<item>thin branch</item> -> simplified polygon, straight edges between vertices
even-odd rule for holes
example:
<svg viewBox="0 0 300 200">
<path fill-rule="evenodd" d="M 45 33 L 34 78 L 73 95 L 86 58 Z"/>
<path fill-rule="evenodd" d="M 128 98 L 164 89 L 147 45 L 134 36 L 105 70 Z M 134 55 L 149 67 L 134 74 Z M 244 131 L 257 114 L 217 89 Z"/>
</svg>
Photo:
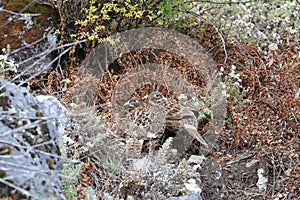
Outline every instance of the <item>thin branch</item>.
<svg viewBox="0 0 300 200">
<path fill-rule="evenodd" d="M 56 158 L 57 158 L 73 162 L 77 162 L 80 160 L 76 160 L 68 158 L 62 158 L 61 156 L 54 154 L 45 152 L 45 151 L 34 149 L 31 150 L 34 152 L 40 153 L 42 154 Z M 19 144 L 11 144 L 11 142 L 7 142 L 7 141 L 0 140 L 1 145 L 2 144 L 6 144 L 7 145 L 16 147 L 24 149 L 29 149 L 30 147 L 18 145 Z M 39 145 L 34 145 L 36 146 L 31 146 L 34 148 L 38 146 Z M 44 145 L 48 143 L 49 143 L 51 142 L 47 142 L 43 143 Z M 1 157 L 3 158 L 3 156 L 0 156 Z M 1 160 L 0 162 L 1 164 Z"/>
<path fill-rule="evenodd" d="M 34 63 L 24 70 L 19 74 L 12 79 L 11 82 L 14 81 L 22 76 L 31 69 L 39 62 L 45 58 L 48 55 L 54 51 L 66 48 L 66 47 L 70 47 L 58 55 L 58 56 L 45 66 L 44 65 L 43 69 L 37 72 L 32 76 L 28 78 L 17 85 L 21 85 L 25 83 L 30 80 L 39 75 L 45 70 L 49 68 L 55 62 L 59 59 L 65 54 L 69 51 L 74 44 L 78 44 L 86 42 L 88 40 L 84 39 L 86 40 L 82 40 L 70 43 L 57 47 L 52 48 L 39 54 L 38 55 L 26 60 L 27 62 L 36 57 L 43 55 L 41 58 L 34 62 Z M 4 85 L 0 87 L 0 90 L 3 89 Z M 18 49 L 14 51 L 16 52 L 19 51 Z M 21 63 L 23 63 L 22 61 Z"/>
<path fill-rule="evenodd" d="M 200 15 L 196 13 L 189 11 L 182 11 L 181 9 L 181 12 L 189 14 L 196 15 L 198 17 L 199 17 L 208 23 L 213 26 L 213 27 L 217 32 L 220 38 L 221 38 L 222 44 L 223 49 L 225 56 L 223 64 L 226 65 L 228 57 L 228 56 L 226 48 L 226 43 L 223 36 L 222 37 L 222 33 L 219 30 L 213 23 L 206 19 L 205 19 Z"/>
<path fill-rule="evenodd" d="M 49 63 L 43 67 L 43 69 L 37 72 L 25 80 L 22 81 L 17 85 L 20 86 L 32 79 L 44 72 L 45 70 L 52 66 L 53 63 L 65 54 L 70 50 L 71 50 L 71 47 L 70 47 L 64 51 L 58 56 Z M 37 62 L 38 64 L 38 61 L 42 59 L 40 59 L 34 63 L 29 67 L 29 69 L 33 67 Z M 12 80 L 17 80 L 15 79 L 19 77 L 17 76 Z"/>
<path fill-rule="evenodd" d="M 23 163 L 17 164 L 13 162 L 4 161 L 3 158 L 13 158 L 15 157 L 5 155 L 7 156 L 0 156 L 1 160 L 0 161 L 1 166 L 0 169 L 4 171 L 20 172 L 25 173 L 39 173 L 39 174 L 44 173 L 48 173 L 51 171 L 49 170 L 42 170 L 40 167 L 32 165 L 26 165 Z M 24 158 L 26 157 L 21 157 Z"/>
<path fill-rule="evenodd" d="M 24 194 L 29 197 L 34 197 L 35 199 L 39 199 L 39 198 L 35 196 L 28 191 L 23 189 L 24 188 L 19 187 L 12 183 L 7 181 L 2 178 L 0 178 L 0 182 L 6 185 L 19 191 L 23 194 Z"/>
<path fill-rule="evenodd" d="M 12 134 L 20 132 L 24 130 L 25 129 L 35 128 L 36 127 L 44 121 L 42 120 L 38 120 L 32 123 L 28 124 L 27 124 L 23 126 L 21 126 L 15 129 L 5 132 L 1 134 L 0 133 L 0 137 L 3 137 L 8 135 L 12 135 Z M 44 123 L 46 123 L 45 120 Z"/>
<path fill-rule="evenodd" d="M 29 16 L 34 17 L 39 16 L 42 14 L 37 14 L 23 13 L 18 13 L 8 10 L 7 10 L 2 7 L 0 7 L 0 12 L 6 12 L 13 15 L 16 15 L 21 17 L 25 16 Z"/>
<path fill-rule="evenodd" d="M 228 1 L 218 2 L 206 0 L 199 0 L 197 1 L 192 1 L 194 2 L 203 3 L 218 4 L 222 5 L 223 4 L 231 4 L 229 5 L 234 4 L 241 4 L 252 3 L 257 2 L 256 0 L 250 1 L 241 1 L 233 2 L 232 0 Z"/>
</svg>

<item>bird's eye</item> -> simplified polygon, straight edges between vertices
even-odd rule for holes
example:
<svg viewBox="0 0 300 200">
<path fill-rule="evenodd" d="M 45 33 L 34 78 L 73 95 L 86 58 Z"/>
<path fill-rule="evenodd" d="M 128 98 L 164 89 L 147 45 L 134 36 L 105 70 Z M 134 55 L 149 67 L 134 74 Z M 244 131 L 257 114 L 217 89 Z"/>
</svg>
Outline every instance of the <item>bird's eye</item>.
<svg viewBox="0 0 300 200">
<path fill-rule="evenodd" d="M 158 99 L 162 98 L 162 95 L 158 94 L 153 94 L 154 97 Z"/>
<path fill-rule="evenodd" d="M 137 99 L 133 99 L 129 101 L 131 102 L 129 103 L 137 103 L 141 102 Z"/>
</svg>

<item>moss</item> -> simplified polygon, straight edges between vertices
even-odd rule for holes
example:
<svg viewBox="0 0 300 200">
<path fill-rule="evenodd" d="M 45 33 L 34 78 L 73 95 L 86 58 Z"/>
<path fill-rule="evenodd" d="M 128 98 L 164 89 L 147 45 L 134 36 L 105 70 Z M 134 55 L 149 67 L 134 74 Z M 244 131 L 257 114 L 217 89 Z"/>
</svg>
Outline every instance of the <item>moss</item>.
<svg viewBox="0 0 300 200">
<path fill-rule="evenodd" d="M 55 161 L 55 160 L 51 158 L 47 158 L 46 160 L 47 166 L 48 164 L 49 169 L 54 170 L 56 168 Z"/>
<path fill-rule="evenodd" d="M 50 26 L 54 26 L 59 23 L 58 20 L 59 16 L 56 10 L 49 5 L 45 4 L 32 3 L 32 0 L 11 0 L 5 5 L 5 9 L 20 13 L 22 9 L 23 13 L 32 13 L 36 14 L 38 13 L 42 15 L 31 18 L 34 23 L 31 29 L 24 31 L 25 21 L 23 20 L 14 20 L 7 24 L 3 24 L 3 22 L 7 22 L 9 16 L 11 15 L 6 13 L 4 14 L 0 13 L 0 24 L 1 28 L 0 33 L 0 46 L 4 47 L 8 44 L 11 44 L 12 49 L 20 48 L 20 44 L 22 44 L 20 34 L 23 35 L 26 42 L 31 43 L 43 37 L 44 32 L 46 28 Z M 4 37 L 5 34 L 8 37 Z M 25 8 L 27 10 L 23 10 Z"/>
<path fill-rule="evenodd" d="M 0 94 L 3 93 L 7 92 L 6 91 L 6 88 L 4 87 L 1 89 L 0 90 Z M 0 88 L 2 86 L 2 84 L 0 84 Z"/>
<path fill-rule="evenodd" d="M 30 155 L 33 160 L 36 156 L 37 155 L 32 152 L 30 152 Z"/>
<path fill-rule="evenodd" d="M 8 97 L 6 96 L 0 96 L 0 105 L 3 109 L 4 111 L 8 111 L 11 107 L 11 103 Z"/>
<path fill-rule="evenodd" d="M 26 120 L 22 120 L 22 125 L 24 126 L 28 124 L 28 121 Z"/>
<path fill-rule="evenodd" d="M 35 104 L 30 106 L 34 109 L 38 109 L 38 105 Z"/>
<path fill-rule="evenodd" d="M 12 150 L 12 147 L 8 146 L 1 146 L 0 149 L 0 155 L 10 155 Z"/>
<path fill-rule="evenodd" d="M 0 170 L 0 178 L 2 178 L 6 177 L 6 172 L 2 170 Z"/>
<path fill-rule="evenodd" d="M 36 112 L 36 117 L 44 117 L 44 114 L 41 112 Z"/>
</svg>

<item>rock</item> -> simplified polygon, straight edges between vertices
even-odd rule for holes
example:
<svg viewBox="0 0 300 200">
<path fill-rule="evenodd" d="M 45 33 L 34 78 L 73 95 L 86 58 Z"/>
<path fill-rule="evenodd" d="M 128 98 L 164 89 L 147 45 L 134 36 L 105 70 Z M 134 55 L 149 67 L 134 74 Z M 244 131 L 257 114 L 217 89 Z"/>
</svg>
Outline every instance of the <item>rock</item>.
<svg viewBox="0 0 300 200">
<path fill-rule="evenodd" d="M 1 50 L 4 46 L 6 48 L 9 46 L 8 50 L 9 56 L 8 60 L 16 64 L 17 73 L 23 78 L 27 78 L 36 75 L 49 72 L 52 67 L 52 61 L 56 54 L 56 48 L 58 44 L 57 35 L 54 34 L 56 25 L 59 23 L 59 16 L 57 10 L 50 3 L 36 0 L 35 1 L 29 0 L 12 0 L 8 1 L 3 1 L 3 7 L 6 11 L 0 12 L 0 44 Z M 0 6 L 2 4 L 0 0 Z M 20 14 L 13 14 L 18 13 Z"/>
<path fill-rule="evenodd" d="M 194 192 L 201 193 L 202 190 L 201 189 L 198 184 L 197 184 L 195 179 L 189 179 L 187 183 L 184 184 L 186 189 L 189 191 Z"/>
<path fill-rule="evenodd" d="M 149 157 L 150 156 L 146 156 L 140 159 L 133 160 L 132 167 L 133 165 L 133 170 L 136 171 L 142 171 L 146 172 L 149 171 L 154 164 Z"/>
<path fill-rule="evenodd" d="M 171 197 L 166 200 L 201 200 L 200 193 L 201 195 L 202 191 L 200 187 L 195 179 L 190 179 L 187 181 L 188 182 L 184 184 L 187 191 L 189 191 L 186 195 L 177 197 Z"/>
<path fill-rule="evenodd" d="M 199 172 L 201 169 L 201 165 L 197 164 L 193 166 L 193 169 L 195 172 Z"/>
<path fill-rule="evenodd" d="M 66 114 L 67 110 L 56 98 L 52 96 L 40 95 L 41 96 L 36 96 L 37 100 L 41 103 L 39 103 L 40 108 L 44 111 L 45 115 L 45 117 L 53 118 L 55 118 L 48 121 L 48 126 L 51 131 L 49 132 L 54 132 L 57 134 L 53 137 L 57 137 L 55 139 L 57 144 L 61 143 L 59 142 L 60 138 L 64 132 L 65 125 L 67 121 Z M 60 136 L 58 137 L 55 136 Z"/>
<path fill-rule="evenodd" d="M 0 78 L 0 172 L 1 176 L 0 191 L 0 195 L 8 197 L 14 195 L 16 199 L 22 199 L 30 197 L 33 199 L 65 199 L 61 189 L 60 176 L 62 168 L 62 162 L 59 149 L 59 142 L 63 129 L 64 122 L 66 122 L 65 108 L 53 97 L 41 97 L 37 98 L 28 92 L 25 88 L 19 87 Z"/>
<path fill-rule="evenodd" d="M 258 188 L 259 192 L 265 192 L 267 188 L 268 179 L 269 178 L 264 175 L 265 170 L 263 168 L 259 168 L 257 171 L 258 180 L 256 184 Z"/>
<path fill-rule="evenodd" d="M 201 196 L 200 198 L 197 192 L 193 192 L 191 193 L 183 196 L 175 197 L 171 197 L 166 200 L 202 200 Z"/>
<path fill-rule="evenodd" d="M 192 165 L 192 164 L 196 164 L 201 165 L 206 158 L 204 157 L 206 156 L 200 155 L 202 156 L 192 155 L 191 155 L 187 162 L 187 164 Z"/>
</svg>

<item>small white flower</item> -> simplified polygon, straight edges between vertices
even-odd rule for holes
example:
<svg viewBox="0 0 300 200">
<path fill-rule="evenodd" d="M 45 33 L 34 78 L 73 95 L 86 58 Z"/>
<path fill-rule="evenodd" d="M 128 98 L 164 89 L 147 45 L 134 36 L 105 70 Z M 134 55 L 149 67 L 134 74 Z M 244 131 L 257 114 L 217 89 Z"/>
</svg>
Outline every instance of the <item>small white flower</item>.
<svg viewBox="0 0 300 200">
<path fill-rule="evenodd" d="M 190 191 L 195 192 L 201 193 L 202 191 L 201 189 L 197 184 L 195 179 L 189 179 L 187 183 L 184 183 L 186 189 Z"/>
<path fill-rule="evenodd" d="M 6 61 L 7 59 L 7 55 L 0 55 L 0 60 Z"/>
<path fill-rule="evenodd" d="M 273 44 L 270 44 L 268 48 L 270 49 L 268 50 L 274 51 L 278 50 L 278 48 L 277 44 L 271 43 Z"/>
<path fill-rule="evenodd" d="M 235 82 L 232 84 L 236 87 L 240 87 L 240 83 L 239 82 Z"/>
<path fill-rule="evenodd" d="M 179 100 L 187 100 L 187 96 L 184 94 L 180 94 L 178 97 Z"/>
<path fill-rule="evenodd" d="M 298 99 L 300 95 L 300 88 L 295 94 L 295 99 Z"/>
<path fill-rule="evenodd" d="M 226 90 L 222 90 L 221 94 L 223 95 L 221 96 L 228 97 L 229 97 L 229 94 L 227 94 Z"/>
<path fill-rule="evenodd" d="M 290 29 L 290 33 L 293 34 L 297 33 L 298 31 L 295 29 Z"/>
<path fill-rule="evenodd" d="M 226 84 L 223 82 L 221 82 L 221 87 L 224 89 L 226 89 Z"/>
<path fill-rule="evenodd" d="M 265 177 L 264 173 L 265 173 L 263 168 L 260 168 L 257 170 L 258 180 L 256 184 L 259 190 L 259 192 L 263 192 L 266 191 L 268 179 L 269 178 Z"/>
</svg>

